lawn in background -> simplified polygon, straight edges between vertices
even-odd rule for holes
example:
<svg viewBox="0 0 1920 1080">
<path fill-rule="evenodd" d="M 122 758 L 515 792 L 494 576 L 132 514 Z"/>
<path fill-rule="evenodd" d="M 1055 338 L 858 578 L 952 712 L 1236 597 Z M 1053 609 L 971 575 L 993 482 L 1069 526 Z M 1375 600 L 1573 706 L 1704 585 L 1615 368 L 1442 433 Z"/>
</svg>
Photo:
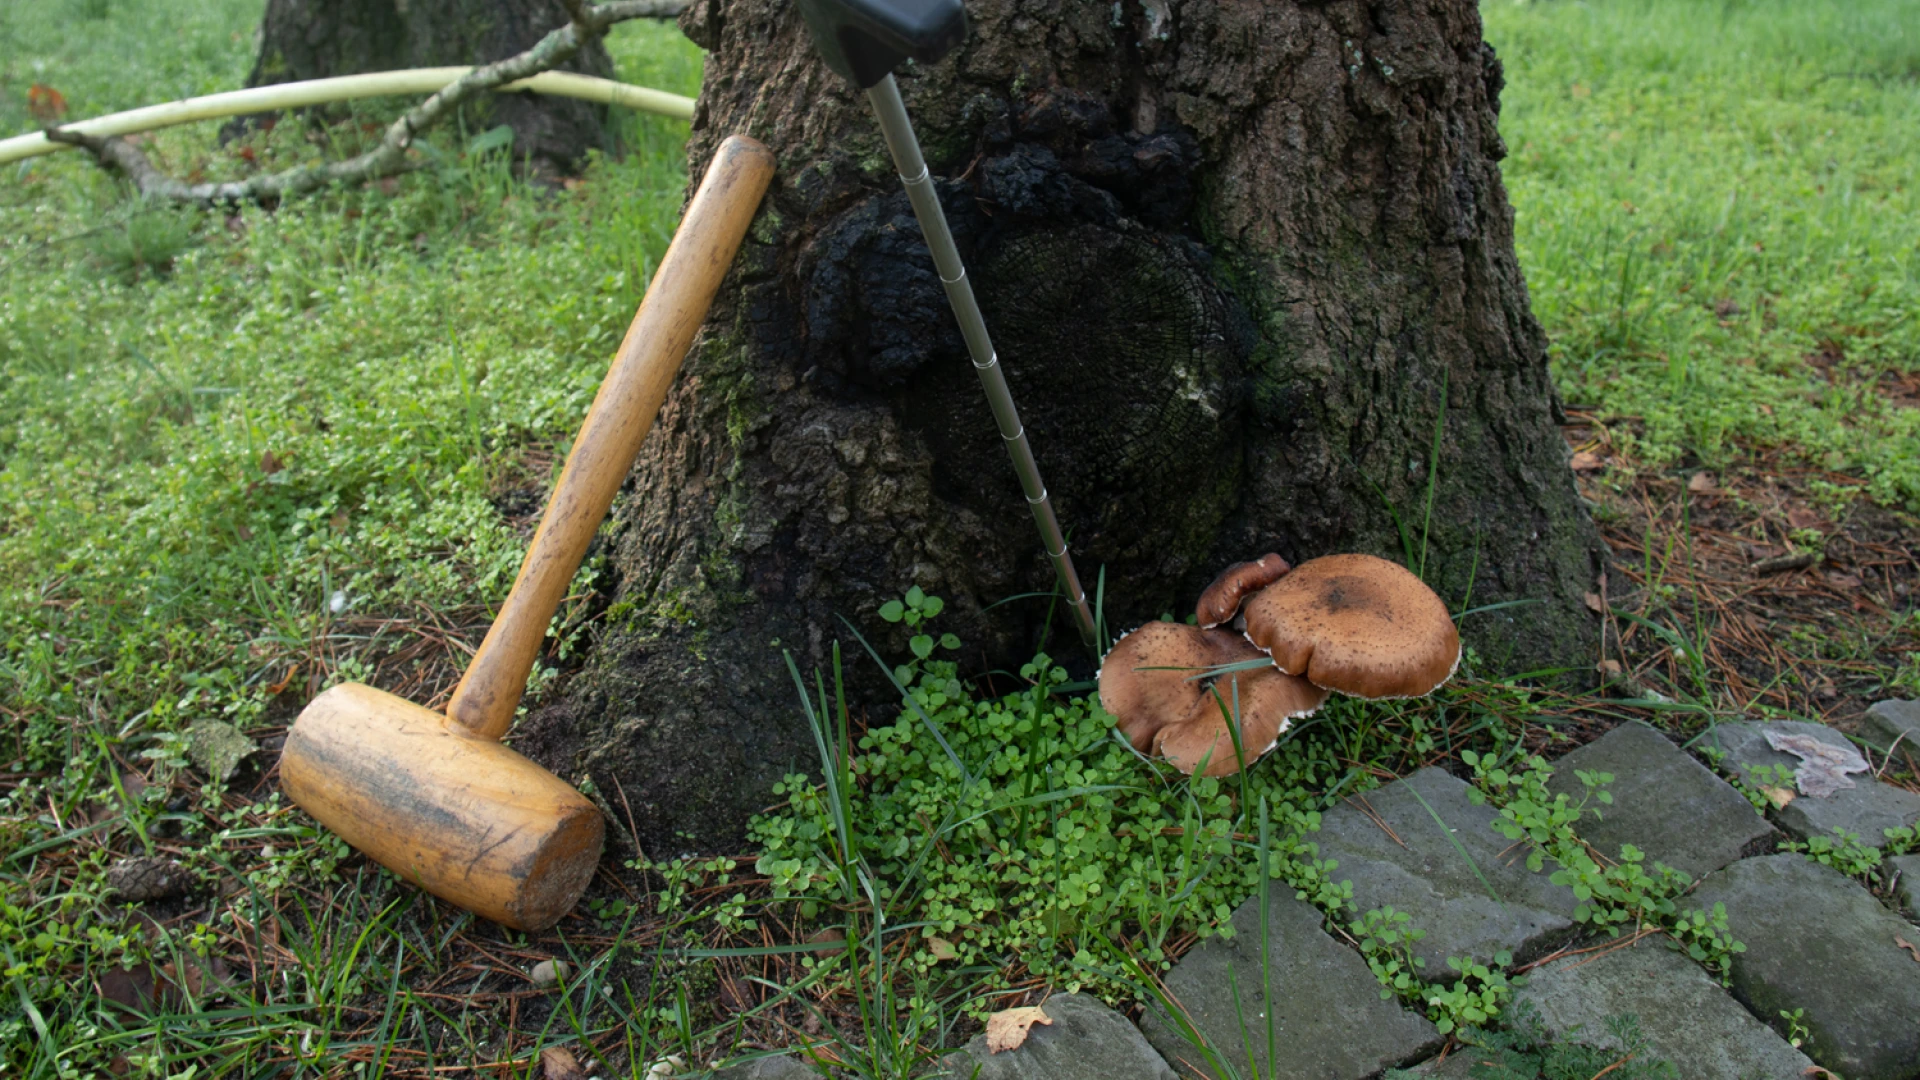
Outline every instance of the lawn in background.
<svg viewBox="0 0 1920 1080">
<path fill-rule="evenodd" d="M 1554 340 L 1554 371 L 1565 400 L 1598 413 L 1645 466 L 1718 465 L 1754 449 L 1782 449 L 1789 459 L 1855 475 L 1876 500 L 1920 510 L 1920 306 L 1920 3 L 1904 0 L 1545 0 L 1531 3 L 1490 0 L 1482 6 L 1487 34 L 1506 66 L 1501 129 L 1510 153 L 1502 168 L 1517 215 L 1517 244 L 1536 312 Z"/>
<path fill-rule="evenodd" d="M 233 215 L 143 207 L 83 156 L 69 152 L 0 169 L 0 992 L 0 1073 L 52 1076 L 49 1045 L 70 1065 L 94 1068 L 143 1056 L 218 1075 L 224 1063 L 343 1058 L 332 1031 L 304 1035 L 314 1005 L 344 1001 L 387 972 L 353 947 L 381 913 L 383 886 L 346 884 L 330 874 L 338 849 L 275 797 L 252 797 L 257 764 L 226 785 L 190 774 L 189 726 L 214 719 L 269 733 L 324 684 L 371 674 L 425 702 L 446 688 L 516 571 L 534 513 L 674 226 L 685 183 L 683 122 L 620 112 L 613 121 L 632 154 L 592 165 L 581 184 L 547 192 L 517 183 L 503 155 L 464 152 L 475 132 L 435 132 L 432 168 L 390 183 Z M 259 0 L 65 0 L 0 6 L 0 126 L 30 131 L 29 87 L 53 86 L 73 118 L 240 86 L 249 68 Z M 242 1010 L 117 1033 L 94 1010 L 96 980 L 125 964 L 186 970 L 210 955 L 270 960 L 277 948 L 299 976 L 254 984 Z M 244 890 L 211 923 L 145 930 L 104 897 L 104 870 L 115 856 L 174 854 L 206 881 Z M 351 153 L 288 121 L 223 148 L 213 124 L 166 130 L 148 148 L 166 168 L 215 176 Z M 619 26 L 610 40 L 623 80 L 695 94 L 701 54 L 668 22 Z M 460 1046 L 465 1014 L 451 1009 L 436 1041 Z M 171 998 L 166 1007 L 192 1015 L 215 997 Z M 390 114 L 394 101 L 355 106 L 370 121 Z M 453 1060 L 486 1057 L 469 1044 Z"/>
</svg>

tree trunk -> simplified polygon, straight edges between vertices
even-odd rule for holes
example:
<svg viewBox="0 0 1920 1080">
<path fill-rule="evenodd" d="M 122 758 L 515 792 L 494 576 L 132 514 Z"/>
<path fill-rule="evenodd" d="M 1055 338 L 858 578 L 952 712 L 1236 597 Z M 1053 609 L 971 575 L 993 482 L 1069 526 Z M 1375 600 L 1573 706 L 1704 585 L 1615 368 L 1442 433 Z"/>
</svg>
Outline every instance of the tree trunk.
<svg viewBox="0 0 1920 1080">
<path fill-rule="evenodd" d="M 938 66 L 903 68 L 899 77 L 1046 478 L 1090 590 L 1104 566 L 1108 626 L 1191 612 L 1198 592 L 1225 564 L 1275 550 L 1293 561 L 1348 550 L 1414 563 L 1455 610 L 1525 599 L 1463 622 L 1483 673 L 1591 665 L 1598 626 L 1583 604 L 1602 559 L 1555 427 L 1544 334 L 1530 313 L 1498 167 L 1500 64 L 1483 40 L 1475 0 L 975 0 L 968 44 Z M 696 175 L 720 137 L 745 130 L 777 150 L 780 178 L 616 511 L 617 596 L 592 657 L 563 700 L 531 718 L 521 744 L 564 775 L 590 779 L 651 853 L 728 847 L 783 771 L 810 767 L 815 750 L 779 652 L 821 666 L 850 618 L 893 663 L 906 656 L 905 633 L 874 618 L 876 606 L 915 585 L 944 596 L 969 669 L 1014 671 L 1047 632 L 1055 656 L 1081 652 L 1065 614 L 1040 600 L 995 601 L 1052 587 L 1052 575 L 910 210 L 863 98 L 815 60 L 799 15 L 787 0 L 699 0 L 681 23 L 711 53 L 689 152 Z M 846 660 L 882 719 L 890 696 L 856 645 Z"/>
<path fill-rule="evenodd" d="M 259 51 L 248 87 L 366 72 L 493 62 L 523 51 L 569 19 L 564 6 L 553 0 L 268 0 L 261 24 Z M 588 149 L 607 145 L 606 108 L 598 104 L 530 93 L 492 94 L 465 109 L 461 119 L 474 133 L 505 123 L 515 130 L 514 159 L 530 156 L 542 168 L 572 173 Z M 595 40 L 559 69 L 610 78 L 614 69 L 602 42 Z"/>
</svg>

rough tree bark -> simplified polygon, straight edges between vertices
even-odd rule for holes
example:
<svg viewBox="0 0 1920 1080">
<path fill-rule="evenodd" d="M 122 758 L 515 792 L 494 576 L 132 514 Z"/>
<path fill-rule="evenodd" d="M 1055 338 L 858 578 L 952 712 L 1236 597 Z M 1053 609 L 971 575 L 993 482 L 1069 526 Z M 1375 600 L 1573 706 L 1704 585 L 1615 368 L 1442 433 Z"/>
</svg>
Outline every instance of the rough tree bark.
<svg viewBox="0 0 1920 1080">
<path fill-rule="evenodd" d="M 968 45 L 938 66 L 903 69 L 901 82 L 1047 479 L 1089 586 L 1104 565 L 1110 626 L 1191 610 L 1198 590 L 1226 563 L 1276 550 L 1293 561 L 1342 550 L 1424 558 L 1427 578 L 1455 608 L 1527 599 L 1464 621 L 1486 671 L 1590 664 L 1598 630 L 1582 599 L 1595 584 L 1602 551 L 1567 470 L 1541 330 L 1530 313 L 1498 167 L 1500 67 L 1471 0 L 976 0 Z M 729 847 L 782 770 L 809 767 L 814 753 L 779 651 L 822 665 L 846 615 L 897 660 L 905 637 L 872 613 L 914 583 L 944 596 L 969 668 L 1013 670 L 1041 638 L 1045 603 L 986 604 L 1051 585 L 1051 576 L 922 242 L 864 101 L 817 62 L 788 0 L 698 0 L 681 24 L 710 54 L 689 152 L 696 174 L 721 136 L 744 130 L 776 148 L 781 176 L 616 511 L 617 595 L 592 657 L 563 699 L 528 720 L 520 744 L 567 777 L 589 779 L 651 854 Z M 1078 654 L 1069 623 L 1055 618 L 1051 651 Z M 855 647 L 849 670 L 873 671 Z"/>
<path fill-rule="evenodd" d="M 490 63 L 526 50 L 550 31 L 568 23 L 568 9 L 555 0 L 268 0 L 259 32 L 259 50 L 248 87 L 366 72 L 437 66 Z M 530 155 L 540 167 L 573 172 L 588 149 L 607 146 L 606 108 L 598 104 L 526 93 L 488 95 L 465 106 L 465 122 L 477 132 L 505 123 L 515 130 L 514 158 Z M 601 41 L 595 39 L 557 69 L 611 78 L 614 66 Z"/>
</svg>

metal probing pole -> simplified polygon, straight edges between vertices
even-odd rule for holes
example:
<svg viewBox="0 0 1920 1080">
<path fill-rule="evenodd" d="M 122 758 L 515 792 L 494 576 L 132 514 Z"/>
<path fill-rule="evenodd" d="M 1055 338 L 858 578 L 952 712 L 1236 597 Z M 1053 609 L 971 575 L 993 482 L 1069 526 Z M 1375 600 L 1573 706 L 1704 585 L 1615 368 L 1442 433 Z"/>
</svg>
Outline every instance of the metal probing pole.
<svg viewBox="0 0 1920 1080">
<path fill-rule="evenodd" d="M 893 76 L 889 75 L 866 91 L 927 243 L 992 410 L 1050 558 L 1068 597 L 1078 630 L 1089 649 L 1098 652 L 1095 623 L 1016 408 L 959 255 Z"/>
</svg>

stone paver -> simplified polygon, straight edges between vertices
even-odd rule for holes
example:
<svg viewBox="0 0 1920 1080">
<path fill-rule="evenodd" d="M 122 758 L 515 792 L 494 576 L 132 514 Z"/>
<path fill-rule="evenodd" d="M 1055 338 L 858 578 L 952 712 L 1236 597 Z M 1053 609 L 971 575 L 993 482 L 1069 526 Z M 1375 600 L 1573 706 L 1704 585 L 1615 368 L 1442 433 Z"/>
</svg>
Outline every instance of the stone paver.
<svg viewBox="0 0 1920 1080">
<path fill-rule="evenodd" d="M 1732 989 L 1753 1014 L 1780 1032 L 1786 1028 L 1780 1012 L 1804 1009 L 1803 1023 L 1812 1034 L 1802 1048 L 1816 1063 L 1851 1080 L 1912 1080 L 1920 1075 L 1920 964 L 1894 941 L 1896 937 L 1920 944 L 1920 931 L 1881 904 L 1857 882 L 1795 853 L 1745 859 L 1707 877 L 1692 896 L 1692 903 L 1710 910 L 1715 903 L 1724 903 L 1734 935 L 1747 949 L 1733 959 Z"/>
<path fill-rule="evenodd" d="M 715 1071 L 710 1074 L 710 1080 L 820 1080 L 820 1073 L 790 1055 L 757 1059 L 748 1063 Z"/>
<path fill-rule="evenodd" d="M 1903 749 L 1913 756 L 1914 761 L 1920 761 L 1920 701 L 1889 699 L 1877 703 L 1869 708 L 1858 732 L 1862 739 L 1884 751 L 1894 750 L 1896 754 Z"/>
<path fill-rule="evenodd" d="M 1425 960 L 1425 978 L 1449 982 L 1448 956 L 1470 955 L 1486 963 L 1504 949 L 1520 962 L 1542 954 L 1574 933 L 1576 901 L 1570 888 L 1550 883 L 1547 872 L 1528 872 L 1523 849 L 1491 827 L 1498 814 L 1490 805 L 1475 805 L 1468 799 L 1469 785 L 1440 769 L 1428 767 L 1400 781 L 1346 801 L 1323 817 L 1321 831 L 1314 836 L 1323 857 L 1338 861 L 1333 878 L 1352 880 L 1354 901 L 1361 911 L 1388 906 L 1407 913 L 1427 936 L 1414 946 L 1415 955 Z"/>
<path fill-rule="evenodd" d="M 1609 772 L 1616 778 L 1609 788 L 1614 800 L 1610 807 L 1589 801 L 1601 816 L 1584 815 L 1575 830 L 1608 857 L 1617 857 L 1621 844 L 1631 844 L 1646 853 L 1648 866 L 1659 861 L 1697 879 L 1742 857 L 1774 836 L 1774 830 L 1745 797 L 1657 731 L 1644 725 L 1629 723 L 1555 761 L 1550 790 L 1579 802 L 1585 791 L 1575 770 Z"/>
<path fill-rule="evenodd" d="M 1831 837 L 1836 826 L 1857 835 L 1862 843 L 1877 848 L 1885 844 L 1885 828 L 1911 825 L 1920 818 L 1920 795 L 1873 780 L 1867 772 L 1849 774 L 1855 786 L 1822 798 L 1800 795 L 1774 815 L 1782 828 L 1802 840 L 1812 836 Z M 1767 731 L 1806 734 L 1834 745 L 1850 745 L 1844 735 L 1823 725 L 1803 722 L 1778 721 L 1765 723 L 1743 722 L 1721 724 L 1701 738 L 1701 745 L 1716 746 L 1728 752 L 1720 767 L 1745 776 L 1752 767 L 1784 766 L 1790 770 L 1799 767 L 1802 759 L 1773 749 L 1764 738 Z"/>
<path fill-rule="evenodd" d="M 1894 893 L 1896 904 L 1912 919 L 1920 920 L 1920 853 L 1892 858 L 1886 862 L 1889 872 L 1896 875 Z M 1919 945 L 1920 939 L 1913 939 Z"/>
<path fill-rule="evenodd" d="M 1514 1000 L 1532 1003 L 1549 1033 L 1598 1047 L 1620 1048 L 1606 1026 L 1609 1018 L 1629 1014 L 1635 1016 L 1651 1054 L 1671 1062 L 1686 1080 L 1747 1080 L 1751 1077 L 1801 1077 L 1812 1062 L 1748 1012 L 1701 967 L 1667 946 L 1664 939 L 1652 939 L 1594 956 L 1569 957 L 1534 969 Z"/>
<path fill-rule="evenodd" d="M 1608 1017 L 1634 1015 L 1653 1055 L 1671 1062 L 1687 1080 L 1799 1077 L 1818 1065 L 1850 1080 L 1920 1080 L 1920 959 L 1904 943 L 1919 945 L 1920 853 L 1887 859 L 1893 911 L 1857 882 L 1798 854 L 1760 855 L 1778 835 L 1741 794 L 1653 728 L 1629 723 L 1554 762 L 1553 790 L 1580 797 L 1579 769 L 1611 772 L 1614 803 L 1578 825 L 1583 838 L 1609 856 L 1626 843 L 1701 881 L 1688 906 L 1725 904 L 1734 935 L 1747 947 L 1732 963 L 1732 993 L 1662 940 L 1560 959 L 1532 971 L 1516 995 L 1555 1037 L 1611 1048 Z M 1278 885 L 1269 894 L 1270 969 L 1263 994 L 1258 899 L 1234 912 L 1235 937 L 1204 942 L 1169 972 L 1165 985 L 1213 1051 L 1243 1074 L 1335 1080 L 1363 1080 L 1400 1067 L 1425 1080 L 1465 1080 L 1476 1063 L 1473 1048 L 1458 1046 L 1445 1062 L 1430 1060 L 1446 1042 L 1423 1016 L 1384 998 L 1360 954 L 1324 932 L 1322 913 Z M 1505 950 L 1523 963 L 1576 936 L 1573 891 L 1525 868 L 1525 851 L 1492 827 L 1498 813 L 1469 799 L 1470 786 L 1440 768 L 1430 768 L 1338 806 L 1324 816 L 1316 841 L 1361 910 L 1391 906 L 1428 935 L 1413 948 L 1430 980 L 1448 979 L 1447 957 L 1467 954 L 1484 961 Z M 1204 1064 L 1204 1056 L 1150 1007 L 1139 1029 L 1095 998 L 1075 994 L 1045 1001 L 1052 1025 L 1035 1025 L 1021 1048 L 990 1055 L 983 1035 L 941 1060 L 937 1075 L 950 1080 L 1173 1080 Z M 1803 839 L 1843 828 L 1878 848 L 1885 828 L 1920 821 L 1920 797 L 1854 773 L 1855 786 L 1823 799 L 1802 794 L 1772 814 L 1784 830 Z M 1747 774 L 1755 766 L 1798 767 L 1801 759 L 1768 746 L 1767 731 L 1807 735 L 1840 747 L 1846 736 L 1816 723 L 1721 724 L 1704 740 L 1727 751 L 1723 769 Z M 1920 702 L 1882 702 L 1871 711 L 1862 736 L 1877 745 L 1920 745 Z M 713 1073 L 714 1080 L 808 1080 L 816 1071 L 795 1058 L 777 1056 Z M 1798 1009 L 1808 1036 L 1803 1050 L 1788 1045 L 1783 1014 Z"/>
<path fill-rule="evenodd" d="M 1022 1046 L 995 1054 L 987 1051 L 985 1035 L 975 1037 L 965 1048 L 943 1060 L 941 1075 L 959 1080 L 1175 1080 L 1175 1074 L 1129 1021 L 1090 995 L 1074 994 L 1048 998 L 1040 1006 L 1053 1023 L 1049 1025 L 1034 1024 Z"/>
<path fill-rule="evenodd" d="M 1166 976 L 1166 987 L 1221 1057 L 1247 1076 L 1251 1070 L 1245 1047 L 1251 1043 L 1261 1076 L 1326 1080 L 1359 1080 L 1436 1053 L 1444 1041 L 1430 1022 L 1380 995 L 1380 986 L 1358 953 L 1324 933 L 1320 911 L 1294 898 L 1292 889 L 1275 885 L 1269 894 L 1267 994 L 1261 994 L 1261 941 L 1258 896 L 1233 913 L 1234 938 L 1209 940 L 1192 951 Z M 1141 1026 L 1152 1046 L 1186 1075 L 1180 1062 L 1204 1063 L 1195 1048 L 1149 1008 Z M 1268 1060 L 1266 1011 L 1271 1003 L 1275 1052 Z M 1242 1011 L 1236 1012 L 1231 985 L 1237 987 Z M 1251 1030 L 1243 1040 L 1241 1017 Z"/>
<path fill-rule="evenodd" d="M 1471 1080 L 1471 1069 L 1480 1062 L 1472 1047 L 1458 1045 L 1443 1059 L 1430 1060 L 1407 1071 L 1423 1080 Z"/>
</svg>

